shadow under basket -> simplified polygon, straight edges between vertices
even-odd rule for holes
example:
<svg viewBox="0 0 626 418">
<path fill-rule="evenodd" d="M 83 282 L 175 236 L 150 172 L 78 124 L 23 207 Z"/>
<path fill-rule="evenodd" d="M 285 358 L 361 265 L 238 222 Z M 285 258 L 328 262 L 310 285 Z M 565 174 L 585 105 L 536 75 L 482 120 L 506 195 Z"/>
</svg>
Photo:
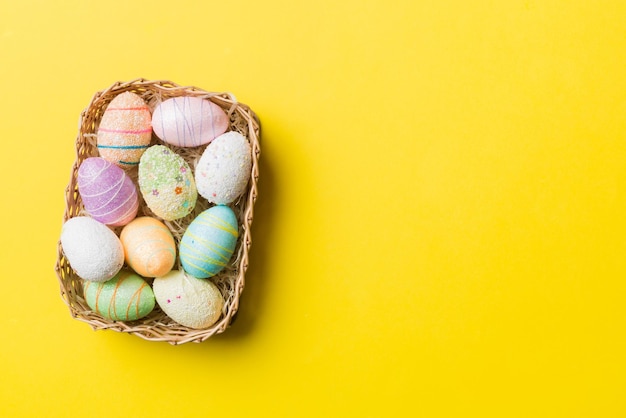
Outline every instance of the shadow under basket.
<svg viewBox="0 0 626 418">
<path fill-rule="evenodd" d="M 77 174 L 79 166 L 86 158 L 98 156 L 96 135 L 100 121 L 108 104 L 119 94 L 129 91 L 139 95 L 148 105 L 152 112 L 160 102 L 175 97 L 188 96 L 205 98 L 220 106 L 230 118 L 229 130 L 240 132 L 249 140 L 252 152 L 251 174 L 246 191 L 234 202 L 229 205 L 237 215 L 239 226 L 239 238 L 232 258 L 228 266 L 217 275 L 209 279 L 220 289 L 225 301 L 221 316 L 215 324 L 205 329 L 194 329 L 183 326 L 170 319 L 157 305 L 151 314 L 139 320 L 127 322 L 108 320 L 90 309 L 84 298 L 83 281 L 71 268 L 59 240 L 56 270 L 59 281 L 61 295 L 68 307 L 73 318 L 86 322 L 95 330 L 106 329 L 133 334 L 144 339 L 154 341 L 164 341 L 174 344 L 203 341 L 226 330 L 232 322 L 239 307 L 239 299 L 244 287 L 246 270 L 248 266 L 248 254 L 251 244 L 250 230 L 253 219 L 253 209 L 257 194 L 257 184 L 259 175 L 260 135 L 260 123 L 254 112 L 247 106 L 237 102 L 234 96 L 228 93 L 211 93 L 195 87 L 181 86 L 170 81 L 138 79 L 128 82 L 119 82 L 102 91 L 96 93 L 88 106 L 81 114 L 76 142 L 76 159 L 72 167 L 70 181 L 65 191 L 66 205 L 63 222 L 75 216 L 87 216 L 78 191 Z M 177 247 L 186 228 L 197 215 L 211 206 L 202 196 L 198 196 L 196 207 L 188 216 L 174 221 L 163 221 L 173 234 Z M 164 144 L 183 157 L 194 171 L 198 160 L 206 147 L 182 148 L 165 144 L 153 134 L 150 145 Z M 140 204 L 137 216 L 155 216 L 146 205 L 140 194 Z M 137 167 L 125 170 L 133 180 L 137 182 Z M 120 227 L 112 229 L 119 235 Z M 182 270 L 179 262 L 174 268 Z"/>
</svg>

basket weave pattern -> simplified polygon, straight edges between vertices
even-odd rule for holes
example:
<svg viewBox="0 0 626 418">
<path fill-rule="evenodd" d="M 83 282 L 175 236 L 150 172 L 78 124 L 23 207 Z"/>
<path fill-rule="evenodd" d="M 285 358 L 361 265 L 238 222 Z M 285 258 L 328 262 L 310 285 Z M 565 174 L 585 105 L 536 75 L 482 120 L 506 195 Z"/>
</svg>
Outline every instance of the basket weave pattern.
<svg viewBox="0 0 626 418">
<path fill-rule="evenodd" d="M 252 170 L 247 189 L 236 201 L 229 205 L 237 215 L 239 223 L 239 239 L 231 262 L 222 272 L 210 279 L 217 285 L 226 301 L 220 319 L 209 328 L 200 330 L 192 329 L 178 324 L 163 313 L 157 305 L 152 313 L 146 317 L 132 322 L 111 321 L 92 311 L 85 301 L 83 293 L 83 280 L 76 275 L 65 256 L 59 239 L 56 270 L 59 281 L 61 295 L 74 318 L 86 322 L 94 329 L 108 329 L 133 334 L 150 341 L 166 341 L 172 344 L 180 344 L 188 342 L 201 342 L 216 334 L 223 332 L 231 323 L 238 309 L 240 296 L 243 291 L 251 241 L 250 229 L 253 218 L 253 208 L 257 195 L 257 185 L 259 174 L 258 160 L 260 153 L 260 126 L 258 118 L 248 106 L 240 103 L 229 93 L 211 93 L 195 87 L 180 86 L 170 81 L 138 79 L 128 82 L 119 82 L 94 95 L 89 105 L 81 114 L 76 142 L 76 159 L 72 167 L 69 183 L 65 191 L 66 205 L 63 222 L 73 217 L 86 215 L 77 187 L 77 175 L 80 164 L 87 158 L 97 156 L 96 135 L 100 121 L 108 104 L 120 93 L 130 91 L 142 97 L 152 111 L 161 102 L 173 97 L 188 96 L 205 98 L 220 106 L 230 117 L 230 129 L 239 132 L 249 139 L 252 151 Z M 172 233 L 178 246 L 186 227 L 200 213 L 212 205 L 199 195 L 195 210 L 186 217 L 170 222 L 164 221 Z M 196 164 L 206 147 L 181 148 L 165 144 L 171 149 L 183 157 L 195 171 Z M 155 216 L 141 198 L 138 216 Z M 133 180 L 137 181 L 137 168 L 126 170 Z M 164 143 L 153 134 L 151 145 Z M 122 228 L 115 228 L 115 232 L 119 233 Z M 174 268 L 182 269 L 180 264 Z"/>
</svg>

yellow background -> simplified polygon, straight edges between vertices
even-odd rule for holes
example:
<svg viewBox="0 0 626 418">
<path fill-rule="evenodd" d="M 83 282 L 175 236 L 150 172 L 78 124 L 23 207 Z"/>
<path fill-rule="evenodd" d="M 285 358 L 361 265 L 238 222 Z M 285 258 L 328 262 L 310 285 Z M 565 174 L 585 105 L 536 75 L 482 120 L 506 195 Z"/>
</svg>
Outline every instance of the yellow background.
<svg viewBox="0 0 626 418">
<path fill-rule="evenodd" d="M 4 417 L 287 416 L 484 416 L 609 417 L 626 416 L 625 260 L 626 246 L 626 2 L 620 1 L 295 1 L 18 1 L 0 0 L 0 186 L 2 225 L 0 308 L 0 415 Z M 250 268 L 238 320 L 227 332 L 203 343 L 176 347 L 114 332 L 93 332 L 88 325 L 71 319 L 60 297 L 54 265 L 79 115 L 97 90 L 139 77 L 165 79 L 214 91 L 230 91 L 259 114 L 263 126 L 260 194 L 255 214 Z"/>
</svg>

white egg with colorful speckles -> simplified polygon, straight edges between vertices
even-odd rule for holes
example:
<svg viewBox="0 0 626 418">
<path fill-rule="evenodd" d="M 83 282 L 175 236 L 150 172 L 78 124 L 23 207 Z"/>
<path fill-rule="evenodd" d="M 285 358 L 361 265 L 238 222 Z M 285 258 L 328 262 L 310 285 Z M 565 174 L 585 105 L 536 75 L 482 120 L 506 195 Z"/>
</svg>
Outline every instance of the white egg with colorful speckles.
<svg viewBox="0 0 626 418">
<path fill-rule="evenodd" d="M 164 276 L 155 278 L 153 284 L 153 290 L 157 302 L 166 315 L 181 325 L 196 329 L 208 328 L 220 318 L 224 303 L 224 299 L 219 290 L 210 280 L 196 278 L 186 274 L 182 271 L 173 270 Z"/>
<path fill-rule="evenodd" d="M 251 173 L 251 148 L 247 139 L 240 133 L 232 131 L 223 134 L 214 139 L 206 148 L 197 164 L 195 176 L 198 193 L 212 203 L 219 204 L 229 204 L 239 197 L 246 189 Z"/>
</svg>

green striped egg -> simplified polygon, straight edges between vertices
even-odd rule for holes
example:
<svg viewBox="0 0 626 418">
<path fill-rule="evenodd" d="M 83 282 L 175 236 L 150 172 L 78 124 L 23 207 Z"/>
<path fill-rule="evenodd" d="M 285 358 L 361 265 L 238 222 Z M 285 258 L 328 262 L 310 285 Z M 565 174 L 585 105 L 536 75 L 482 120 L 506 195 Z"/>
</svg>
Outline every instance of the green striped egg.
<svg viewBox="0 0 626 418">
<path fill-rule="evenodd" d="M 101 315 L 105 318 L 118 321 L 133 321 L 144 317 L 150 313 L 155 307 L 155 297 L 152 289 L 148 283 L 142 278 L 136 274 L 125 270 L 122 270 L 110 280 L 105 282 L 97 282 L 85 281 L 83 286 L 85 298 L 88 305 L 93 311 Z"/>
<path fill-rule="evenodd" d="M 189 274 L 197 278 L 207 278 L 216 275 L 229 263 L 236 245 L 238 236 L 238 225 L 236 215 L 229 206 L 219 205 L 205 210 L 196 217 L 187 228 L 181 240 L 179 251 L 180 260 L 184 270 Z"/>
</svg>

